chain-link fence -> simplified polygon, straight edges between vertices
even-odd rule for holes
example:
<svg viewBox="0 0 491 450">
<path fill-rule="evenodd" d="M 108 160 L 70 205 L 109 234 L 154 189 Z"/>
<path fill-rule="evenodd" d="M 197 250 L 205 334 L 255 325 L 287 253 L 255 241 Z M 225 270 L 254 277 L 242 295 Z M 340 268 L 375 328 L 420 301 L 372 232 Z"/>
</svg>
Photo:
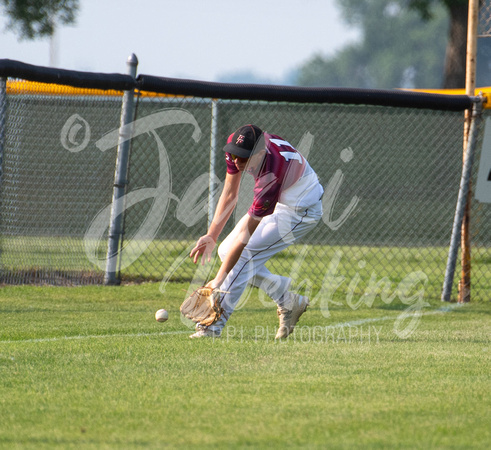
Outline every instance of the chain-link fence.
<svg viewBox="0 0 491 450">
<path fill-rule="evenodd" d="M 480 0 L 479 4 L 478 21 L 479 19 L 477 32 L 479 37 L 487 37 L 491 36 L 491 0 Z"/>
<path fill-rule="evenodd" d="M 225 175 L 224 155 L 221 149 L 229 134 L 242 124 L 254 123 L 263 129 L 283 137 L 306 154 L 321 180 L 326 192 L 323 199 L 324 215 L 316 230 L 300 245 L 294 246 L 269 262 L 271 271 L 290 274 L 296 284 L 318 289 L 339 277 L 359 282 L 353 289 L 358 293 L 386 281 L 393 286 L 422 270 L 431 279 L 429 285 L 438 285 L 444 273 L 461 172 L 463 113 L 366 106 L 297 104 L 220 101 L 196 101 L 154 98 L 139 102 L 138 117 L 150 117 L 163 108 L 184 108 L 192 114 L 203 131 L 200 141 L 192 142 L 190 125 L 161 130 L 161 140 L 165 143 L 172 180 L 170 190 L 175 197 L 162 205 L 152 203 L 152 199 L 127 212 L 126 225 L 129 241 L 151 208 L 160 208 L 159 218 L 165 214 L 165 221 L 154 239 L 130 244 L 146 255 L 131 265 L 123 264 L 122 278 L 140 277 L 143 272 L 157 280 L 165 279 L 190 280 L 196 277 L 196 268 L 187 257 L 197 237 L 206 232 L 208 218 L 207 203 L 210 163 L 215 169 L 214 179 L 223 180 Z M 147 135 L 141 142 L 135 140 L 132 148 L 130 189 L 157 187 L 159 166 L 157 160 L 159 150 L 154 138 Z M 240 202 L 224 234 L 241 218 L 250 204 L 251 180 L 244 178 Z M 210 154 L 210 141 L 219 142 L 217 151 Z M 214 113 L 216 117 L 215 128 L 210 128 Z M 199 273 L 197 282 L 207 277 Z"/>
<path fill-rule="evenodd" d="M 86 230 L 99 210 L 110 203 L 114 173 L 115 153 L 102 153 L 93 145 L 86 146 L 83 152 L 79 150 L 84 140 L 103 134 L 110 128 L 118 127 L 121 104 L 121 97 L 101 97 L 87 93 L 83 95 L 73 95 L 73 88 L 62 86 L 51 87 L 25 82 L 14 82 L 9 84 L 4 133 L 0 207 L 1 215 L 1 253 L 2 281 L 8 283 L 42 282 L 59 284 L 72 280 L 76 282 L 101 282 L 104 274 L 87 259 L 83 239 Z"/>
<path fill-rule="evenodd" d="M 308 238 L 274 257 L 269 263 L 271 271 L 291 276 L 296 289 L 342 291 L 350 298 L 366 298 L 378 294 L 389 302 L 396 289 L 409 280 L 427 286 L 426 295 L 440 298 L 462 166 L 463 110 L 411 107 L 312 101 L 245 100 L 189 95 L 185 87 L 181 94 L 158 94 L 142 88 L 137 92 L 125 200 L 124 231 L 118 263 L 122 281 L 138 280 L 203 282 L 217 266 L 194 266 L 188 256 L 198 237 L 205 233 L 225 177 L 223 146 L 229 134 L 244 123 L 252 123 L 269 132 L 282 136 L 306 155 L 325 189 L 322 220 Z M 0 205 L 1 275 L 2 282 L 101 283 L 104 274 L 121 111 L 122 91 L 106 93 L 43 85 L 37 93 L 31 83 L 10 81 L 7 88 Z M 476 237 L 473 252 L 473 297 L 486 299 L 491 272 L 491 260 L 489 251 L 490 207 L 475 201 L 473 213 Z M 245 175 L 242 182 L 239 203 L 222 237 L 226 234 L 250 205 L 252 177 Z"/>
</svg>

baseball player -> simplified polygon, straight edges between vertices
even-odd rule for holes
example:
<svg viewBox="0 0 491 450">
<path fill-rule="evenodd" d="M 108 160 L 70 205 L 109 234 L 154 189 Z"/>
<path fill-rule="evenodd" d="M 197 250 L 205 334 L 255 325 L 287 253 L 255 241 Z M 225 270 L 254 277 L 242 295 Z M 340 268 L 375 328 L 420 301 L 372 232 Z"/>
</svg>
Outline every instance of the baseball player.
<svg viewBox="0 0 491 450">
<path fill-rule="evenodd" d="M 190 338 L 219 337 L 248 283 L 262 289 L 276 302 L 280 325 L 275 339 L 287 338 L 310 303 L 307 297 L 289 291 L 291 278 L 272 274 L 264 265 L 274 255 L 304 236 L 313 229 L 322 216 L 321 200 L 323 189 L 316 174 L 306 160 L 289 142 L 278 136 L 264 132 L 255 125 L 250 124 L 241 127 L 230 135 L 224 148 L 227 170 L 224 186 L 211 224 L 206 235 L 200 237 L 190 254 L 195 263 L 209 261 L 217 240 L 237 204 L 241 176 L 244 171 L 251 174 L 255 181 L 253 202 L 247 213 L 219 246 L 218 253 L 222 263 L 214 279 L 208 282 L 207 287 L 218 288 L 222 291 L 221 305 L 224 312 L 215 324 L 207 327 L 197 324 L 196 331 Z"/>
</svg>

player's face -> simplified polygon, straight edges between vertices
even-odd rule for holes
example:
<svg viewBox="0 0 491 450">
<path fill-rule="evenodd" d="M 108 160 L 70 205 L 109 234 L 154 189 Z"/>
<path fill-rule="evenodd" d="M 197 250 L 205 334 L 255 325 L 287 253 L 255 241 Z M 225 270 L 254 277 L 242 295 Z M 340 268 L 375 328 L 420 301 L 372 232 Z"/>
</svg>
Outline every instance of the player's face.
<svg viewBox="0 0 491 450">
<path fill-rule="evenodd" d="M 249 158 L 244 158 L 233 155 L 232 154 L 232 158 L 237 169 L 241 172 L 245 170 L 246 169 Z"/>
<path fill-rule="evenodd" d="M 236 168 L 241 172 L 246 171 L 250 173 L 255 173 L 260 167 L 262 163 L 265 153 L 264 151 L 260 151 L 255 153 L 252 157 L 248 158 L 243 158 L 232 155 Z"/>
</svg>

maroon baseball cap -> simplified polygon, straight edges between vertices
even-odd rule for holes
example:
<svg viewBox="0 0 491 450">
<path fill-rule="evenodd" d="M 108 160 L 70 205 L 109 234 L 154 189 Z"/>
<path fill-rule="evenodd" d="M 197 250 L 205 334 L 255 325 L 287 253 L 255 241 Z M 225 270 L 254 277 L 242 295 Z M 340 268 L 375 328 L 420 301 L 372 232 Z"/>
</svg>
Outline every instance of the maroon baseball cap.
<svg viewBox="0 0 491 450">
<path fill-rule="evenodd" d="M 250 124 L 241 127 L 228 137 L 227 143 L 223 149 L 226 152 L 242 158 L 249 158 L 257 145 L 263 133 L 261 129 L 254 125 Z"/>
</svg>

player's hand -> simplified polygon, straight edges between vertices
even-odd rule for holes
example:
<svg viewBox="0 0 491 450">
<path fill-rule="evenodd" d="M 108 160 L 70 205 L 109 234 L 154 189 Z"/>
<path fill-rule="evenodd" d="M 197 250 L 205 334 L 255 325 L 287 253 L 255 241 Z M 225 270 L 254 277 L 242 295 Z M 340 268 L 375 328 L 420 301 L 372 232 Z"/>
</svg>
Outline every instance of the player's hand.
<svg viewBox="0 0 491 450">
<path fill-rule="evenodd" d="M 215 247 L 216 243 L 214 239 L 210 235 L 205 235 L 200 238 L 197 242 L 195 247 L 190 251 L 190 256 L 195 264 L 198 262 L 200 255 L 201 257 L 201 264 L 204 265 L 206 261 L 210 262 L 212 253 Z"/>
<path fill-rule="evenodd" d="M 215 280 L 211 280 L 204 286 L 213 289 L 219 289 L 220 286 L 218 284 Z"/>
</svg>

